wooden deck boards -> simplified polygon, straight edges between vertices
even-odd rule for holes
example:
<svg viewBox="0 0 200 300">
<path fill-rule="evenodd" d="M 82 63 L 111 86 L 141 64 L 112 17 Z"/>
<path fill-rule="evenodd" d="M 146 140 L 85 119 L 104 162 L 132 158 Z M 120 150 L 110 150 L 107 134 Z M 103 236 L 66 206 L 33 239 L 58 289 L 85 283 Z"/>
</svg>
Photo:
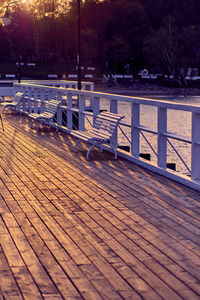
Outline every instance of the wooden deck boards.
<svg viewBox="0 0 200 300">
<path fill-rule="evenodd" d="M 113 160 L 113 154 L 96 152 L 93 160 L 86 162 L 84 145 L 77 155 L 73 153 L 74 140 L 69 135 L 45 128 L 38 133 L 29 128 L 29 118 L 18 115 L 9 116 L 4 121 L 5 131 L 0 138 L 0 299 L 96 299 L 154 299 L 200 299 L 200 193 L 147 171 L 124 160 Z"/>
</svg>

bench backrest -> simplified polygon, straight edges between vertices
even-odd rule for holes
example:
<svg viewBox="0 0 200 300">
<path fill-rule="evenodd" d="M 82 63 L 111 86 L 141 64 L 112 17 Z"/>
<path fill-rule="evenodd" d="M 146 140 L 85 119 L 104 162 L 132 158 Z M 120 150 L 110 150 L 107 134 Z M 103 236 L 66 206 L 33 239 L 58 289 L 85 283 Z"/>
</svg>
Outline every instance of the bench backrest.
<svg viewBox="0 0 200 300">
<path fill-rule="evenodd" d="M 12 103 L 17 105 L 18 103 L 19 105 L 19 101 L 20 103 L 22 96 L 23 98 L 24 93 L 18 92 L 17 92 L 14 97 Z"/>
<path fill-rule="evenodd" d="M 115 133 L 115 129 L 116 129 L 121 119 L 125 117 L 113 113 L 107 112 L 102 112 L 97 116 L 92 130 L 90 131 L 96 134 L 101 134 L 110 139 L 113 135 Z"/>
<path fill-rule="evenodd" d="M 53 115 L 51 116 L 54 116 L 56 112 L 58 107 L 61 103 L 60 101 L 56 100 L 51 100 L 48 102 L 48 106 L 44 108 L 46 109 L 43 111 L 51 114 Z"/>
</svg>

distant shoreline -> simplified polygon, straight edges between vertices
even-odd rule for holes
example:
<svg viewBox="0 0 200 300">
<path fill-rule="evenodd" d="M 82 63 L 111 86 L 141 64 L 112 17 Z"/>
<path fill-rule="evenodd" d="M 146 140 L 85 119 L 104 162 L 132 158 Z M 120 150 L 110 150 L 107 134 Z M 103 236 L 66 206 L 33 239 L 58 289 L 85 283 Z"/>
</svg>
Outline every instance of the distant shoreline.
<svg viewBox="0 0 200 300">
<path fill-rule="evenodd" d="M 153 95 L 157 95 L 176 96 L 200 96 L 200 88 L 173 88 L 148 84 L 142 84 L 132 85 L 128 87 L 120 86 L 114 86 L 108 87 L 107 84 L 95 84 L 95 91 L 99 92 L 103 92 L 113 94 L 123 95 L 132 96 L 145 95 L 143 96 Z"/>
</svg>

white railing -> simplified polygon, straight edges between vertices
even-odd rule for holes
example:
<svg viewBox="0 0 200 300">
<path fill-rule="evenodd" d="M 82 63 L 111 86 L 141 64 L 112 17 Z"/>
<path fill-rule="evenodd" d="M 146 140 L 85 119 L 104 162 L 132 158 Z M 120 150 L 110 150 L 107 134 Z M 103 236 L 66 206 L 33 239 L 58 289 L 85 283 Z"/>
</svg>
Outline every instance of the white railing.
<svg viewBox="0 0 200 300">
<path fill-rule="evenodd" d="M 21 83 L 23 85 L 32 85 L 30 84 L 39 85 L 56 87 L 71 88 L 76 89 L 78 88 L 78 84 L 77 81 L 61 80 L 22 80 Z M 15 90 L 14 86 L 16 82 L 15 80 L 0 80 L 0 97 L 4 100 L 5 97 L 11 97 L 14 95 L 16 88 Z M 87 90 L 94 91 L 94 84 L 93 82 L 83 81 L 81 82 L 81 86 L 83 90 Z"/>
<path fill-rule="evenodd" d="M 128 152 L 118 148 L 118 155 L 137 164 L 184 184 L 194 188 L 200 190 L 200 107 L 198 106 L 181 104 L 164 101 L 155 100 L 109 94 L 90 91 L 81 91 L 73 89 L 60 88 L 25 84 L 14 84 L 15 92 L 20 91 L 24 92 L 25 96 L 24 100 L 19 109 L 25 113 L 43 111 L 46 102 L 51 98 L 62 99 L 64 94 L 67 99 L 67 105 L 62 105 L 57 114 L 57 122 L 52 126 L 57 126 L 62 130 L 68 132 L 77 127 L 82 131 L 93 123 L 97 114 L 103 109 L 109 110 L 114 113 L 118 113 L 126 115 L 118 130 L 118 135 L 115 142 L 121 139 L 125 140 L 130 150 Z M 191 128 L 189 131 L 189 136 L 178 132 L 173 131 L 173 124 L 169 124 L 169 119 L 168 115 L 171 111 L 178 113 L 188 113 L 191 118 Z M 168 168 L 168 147 L 176 154 L 177 159 L 182 163 L 186 170 L 187 176 L 178 171 L 174 171 Z M 152 162 L 148 161 L 141 157 L 141 138 L 143 138 L 156 160 Z M 145 127 L 141 117 L 141 109 L 144 107 L 151 115 L 151 109 L 154 108 L 155 114 L 153 117 L 154 127 L 152 123 Z M 189 148 L 189 152 L 183 155 L 180 150 L 184 148 L 184 144 Z M 156 137 L 156 144 L 152 146 L 152 141 L 148 135 Z M 75 95 L 78 99 L 78 106 L 74 106 L 74 99 Z M 183 145 L 177 149 L 176 142 L 182 143 Z M 129 109 L 125 111 L 123 107 L 129 104 Z M 184 117 L 182 117 L 182 128 L 184 128 Z M 174 125 L 176 122 L 176 117 L 174 117 Z"/>
<path fill-rule="evenodd" d="M 22 80 L 21 83 L 24 84 L 33 84 L 46 86 L 61 87 L 66 88 L 70 88 L 77 89 L 78 87 L 78 82 L 74 80 Z M 85 81 L 81 81 L 81 86 L 82 90 L 87 90 L 94 91 L 94 84 L 93 82 Z"/>
</svg>

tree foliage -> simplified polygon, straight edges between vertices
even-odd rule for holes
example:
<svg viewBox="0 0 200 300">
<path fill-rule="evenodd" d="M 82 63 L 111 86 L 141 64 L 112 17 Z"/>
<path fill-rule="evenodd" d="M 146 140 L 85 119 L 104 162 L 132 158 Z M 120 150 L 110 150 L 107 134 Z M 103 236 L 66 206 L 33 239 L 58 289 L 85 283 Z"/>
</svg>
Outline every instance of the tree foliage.
<svg viewBox="0 0 200 300">
<path fill-rule="evenodd" d="M 199 67 L 200 61 L 200 23 L 199 19 L 200 7 L 200 0 L 194 0 L 85 0 L 81 0 L 81 45 L 82 63 L 86 65 L 95 64 L 105 69 L 105 64 L 109 72 L 125 72 L 124 66 L 128 63 L 132 73 L 143 67 L 160 68 L 163 73 L 172 74 L 179 77 L 181 68 L 190 67 Z M 61 61 L 69 65 L 76 64 L 77 48 L 77 0 L 26 0 L 26 4 L 19 1 L 8 6 L 12 22 L 8 27 L 0 30 L 1 40 L 4 40 L 6 49 L 13 47 L 16 54 L 19 46 L 24 60 L 35 60 L 55 63 Z M 0 1 L 3 8 L 1 14 L 5 13 L 5 8 L 9 1 Z M 1 60 L 5 58 L 5 52 L 1 46 L 0 55 Z M 11 55 L 7 55 L 7 60 L 11 59 Z M 9 39 L 11 43 L 7 44 Z"/>
</svg>

